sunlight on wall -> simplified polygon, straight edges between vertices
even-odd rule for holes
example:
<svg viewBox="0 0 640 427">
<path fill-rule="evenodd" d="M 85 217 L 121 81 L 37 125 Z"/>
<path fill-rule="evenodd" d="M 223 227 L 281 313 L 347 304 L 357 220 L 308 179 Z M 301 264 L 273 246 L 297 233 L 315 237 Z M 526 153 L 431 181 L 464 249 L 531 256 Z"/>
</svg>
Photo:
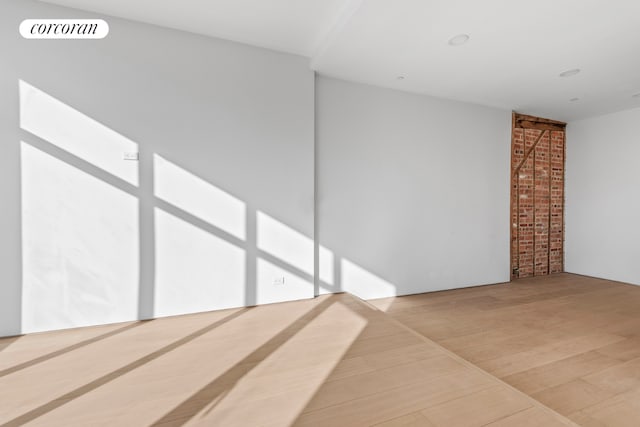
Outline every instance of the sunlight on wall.
<svg viewBox="0 0 640 427">
<path fill-rule="evenodd" d="M 121 135 L 35 87 L 21 80 L 19 84 L 20 98 L 20 124 L 21 128 L 74 155 L 116 176 L 133 185 L 138 185 L 138 162 L 132 161 L 123 161 L 124 152 L 138 152 L 138 145 Z"/>
<path fill-rule="evenodd" d="M 225 308 L 243 306 L 245 294 L 245 254 L 244 250 L 156 207 L 155 212 L 156 259 L 155 316 L 163 316 L 206 311 Z"/>
<path fill-rule="evenodd" d="M 23 300 L 23 333 L 124 321 L 136 318 L 138 306 L 138 204 L 136 198 L 53 157 L 21 141 L 22 192 Z"/>
<path fill-rule="evenodd" d="M 314 245 L 313 240 L 261 211 L 257 211 L 257 248 L 267 253 L 272 255 L 305 273 L 313 275 L 314 269 Z"/>
<path fill-rule="evenodd" d="M 396 295 L 396 287 L 391 283 L 379 277 L 356 264 L 346 259 L 341 259 L 341 287 L 343 291 L 351 293 L 363 299 L 370 299 L 387 297 Z"/>
<path fill-rule="evenodd" d="M 246 239 L 246 204 L 233 196 L 158 155 L 154 155 L 154 190 L 157 197 L 201 219 L 242 240 Z"/>
<path fill-rule="evenodd" d="M 129 190 L 133 196 L 87 173 L 92 170 L 77 162 L 86 172 L 22 142 L 23 198 L 23 331 L 29 332 L 131 320 L 138 318 L 139 274 L 139 197 L 144 189 Z M 174 215 L 155 207 L 155 250 L 154 316 L 166 316 L 244 306 L 254 291 L 257 304 L 313 298 L 314 240 L 262 211 L 256 211 L 256 242 L 247 241 L 247 203 L 158 154 L 153 154 L 154 196 L 176 208 Z M 28 83 L 20 79 L 20 125 L 22 129 L 114 176 L 129 184 L 138 185 L 139 162 L 124 160 L 124 153 L 137 152 L 139 145 Z M 330 249 L 319 245 L 319 277 L 321 294 L 346 291 L 367 299 L 396 295 L 395 286 L 348 260 L 338 262 Z M 193 216 L 235 238 L 227 241 L 222 233 L 213 234 L 198 227 Z M 248 266 L 247 251 L 258 248 L 255 270 Z"/>
<path fill-rule="evenodd" d="M 313 297 L 314 287 L 312 282 L 296 275 L 287 270 L 277 266 L 272 263 L 261 258 L 257 259 L 257 287 L 256 291 L 257 297 L 257 304 L 262 304 L 294 300 L 304 299 Z M 283 284 L 274 284 L 274 278 L 282 277 L 286 278 Z"/>
<path fill-rule="evenodd" d="M 184 425 L 237 425 L 256 426 L 260 425 L 279 426 L 291 426 L 316 393 L 367 324 L 367 320 L 340 303 L 335 303 L 325 310 L 238 381 L 230 391 L 213 402 Z M 329 328 L 331 332 L 331 339 L 320 340 L 317 338 L 326 335 Z M 336 319 L 340 319 L 340 327 L 336 329 Z M 252 407 L 251 411 L 241 410 L 247 406 Z"/>
<path fill-rule="evenodd" d="M 247 241 L 248 208 L 246 203 L 158 154 L 153 154 L 153 192 L 154 214 L 140 216 L 140 197 L 147 198 L 150 187 L 132 188 L 127 184 L 138 186 L 140 162 L 124 160 L 124 153 L 138 153 L 139 145 L 27 82 L 19 80 L 20 128 L 41 139 L 35 144 L 50 154 L 23 143 L 23 300 L 24 332 L 30 332 L 134 320 L 138 318 L 141 304 L 153 302 L 154 316 L 175 315 L 243 306 L 254 299 L 260 304 L 308 298 L 313 298 L 314 248 L 313 240 L 263 212 L 256 212 L 256 240 Z M 148 282 L 151 292 L 141 293 L 140 236 L 139 224 L 151 224 L 155 218 L 154 231 L 143 237 L 144 260 L 155 269 Z M 333 283 L 333 254 L 324 248 L 321 255 L 329 260 L 320 273 L 326 283 Z M 77 158 L 62 157 L 56 149 L 66 151 Z M 195 218 L 211 225 L 215 230 L 200 224 Z M 110 174 L 108 181 L 117 187 L 107 184 L 103 172 Z M 246 259 L 249 250 L 253 259 Z M 137 301 L 144 294 L 145 301 Z"/>
</svg>

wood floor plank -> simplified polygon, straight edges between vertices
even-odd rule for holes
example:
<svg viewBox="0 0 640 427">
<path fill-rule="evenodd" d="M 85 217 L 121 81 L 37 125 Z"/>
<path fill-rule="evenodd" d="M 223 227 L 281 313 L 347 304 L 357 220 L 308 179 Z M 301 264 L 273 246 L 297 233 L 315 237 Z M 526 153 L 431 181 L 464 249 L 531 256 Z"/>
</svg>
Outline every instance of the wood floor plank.
<svg viewBox="0 0 640 427">
<path fill-rule="evenodd" d="M 531 402 L 522 396 L 514 394 L 511 389 L 498 385 L 421 411 L 424 416 L 434 425 L 444 427 L 480 427 L 492 422 L 515 414 L 521 411 L 532 407 Z"/>
<path fill-rule="evenodd" d="M 573 421 L 579 425 L 583 427 L 607 427 L 607 424 L 594 418 L 587 414 L 583 411 L 579 411 L 572 414 L 568 417 Z"/>
<path fill-rule="evenodd" d="M 410 414 L 398 417 L 391 420 L 380 423 L 375 425 L 375 427 L 435 427 L 435 425 L 433 424 L 419 412 L 415 412 Z"/>
<path fill-rule="evenodd" d="M 141 322 L 0 339 L 0 425 L 68 426 L 83 425 L 204 425 L 330 425 L 335 426 L 492 425 L 497 426 L 566 425 L 569 421 L 545 407 L 550 407 L 583 426 L 640 426 L 640 287 L 568 274 L 520 280 L 511 284 L 486 286 L 374 301 L 381 312 L 349 295 L 332 295 L 313 300 Z M 536 401 L 504 384 L 500 379 L 533 397 Z"/>
<path fill-rule="evenodd" d="M 621 341 L 602 347 L 597 350 L 597 353 L 613 358 L 623 361 L 628 361 L 636 358 L 640 358 L 640 337 L 635 337 L 633 338 L 628 338 L 623 341 Z"/>
<path fill-rule="evenodd" d="M 632 390 L 636 390 L 640 389 L 640 358 L 624 362 L 619 364 L 595 373 L 583 377 L 585 381 L 597 386 L 606 391 L 616 394 L 623 393 Z"/>
<path fill-rule="evenodd" d="M 346 293 L 309 300 L 186 316 L 65 333 L 41 334 L 7 342 L 0 354 L 13 351 L 21 355 L 13 370 L 0 377 L 0 427 L 28 425 L 47 427 L 102 426 L 265 426 L 282 427 L 294 425 L 368 426 L 378 424 L 385 427 L 441 424 L 445 418 L 452 425 L 467 425 L 470 416 L 487 421 L 514 411 L 522 405 L 534 406 L 563 425 L 569 425 L 569 421 L 366 303 Z M 447 307 L 463 310 L 466 304 L 479 303 L 486 307 L 496 303 L 492 298 L 468 298 L 466 303 L 458 303 L 445 294 L 441 301 L 449 301 Z M 445 410 L 449 401 L 454 409 L 465 401 L 465 396 L 470 396 L 465 410 Z M 48 346 L 57 336 L 62 338 L 52 355 Z M 425 414 L 434 418 L 435 424 Z"/>
<path fill-rule="evenodd" d="M 564 426 L 565 424 L 551 415 L 549 413 L 538 408 L 530 408 L 485 425 L 489 427 L 557 427 Z"/>
<path fill-rule="evenodd" d="M 613 393 L 603 390 L 596 386 L 580 379 L 576 379 L 541 391 L 532 396 L 552 409 L 564 414 L 570 414 L 607 399 L 607 398 L 612 397 Z"/>
<path fill-rule="evenodd" d="M 590 334 L 544 345 L 534 347 L 528 350 L 502 356 L 486 361 L 482 361 L 479 365 L 493 374 L 501 378 L 509 375 L 557 361 L 565 358 L 594 350 L 622 340 L 625 338 L 614 335 L 602 334 Z"/>
<path fill-rule="evenodd" d="M 628 427 L 637 426 L 640 418 L 640 407 L 636 395 L 634 399 L 625 398 L 623 395 L 618 395 L 570 415 L 571 419 L 582 425 L 590 427 L 612 426 L 619 427 Z"/>
<path fill-rule="evenodd" d="M 599 354 L 597 350 L 569 357 L 515 374 L 507 376 L 503 378 L 506 382 L 523 391 L 528 394 L 532 395 L 545 389 L 569 382 L 592 373 L 598 372 L 612 366 L 619 364 L 619 360 Z"/>
<path fill-rule="evenodd" d="M 384 392 L 353 400 L 329 407 L 305 413 L 297 420 L 296 426 L 369 426 L 420 410 L 428 406 L 448 401 L 495 385 L 484 375 L 465 367 L 463 371 L 442 377 L 434 381 L 425 380 Z"/>
<path fill-rule="evenodd" d="M 446 355 L 442 354 L 422 361 L 398 365 L 384 369 L 380 369 L 369 373 L 361 374 L 325 383 L 321 389 L 315 394 L 314 399 L 305 407 L 305 412 L 311 411 L 384 391 L 428 379 L 433 379 L 462 370 L 464 366 Z"/>
<path fill-rule="evenodd" d="M 620 408 L 620 414 L 631 418 L 635 426 L 640 424 L 640 414 L 630 402 L 629 396 L 640 391 L 640 287 L 612 281 L 564 273 L 518 280 L 510 283 L 388 299 L 381 305 L 389 315 L 412 329 L 550 406 L 563 414 L 588 425 L 617 425 L 624 422 L 614 408 Z"/>
</svg>

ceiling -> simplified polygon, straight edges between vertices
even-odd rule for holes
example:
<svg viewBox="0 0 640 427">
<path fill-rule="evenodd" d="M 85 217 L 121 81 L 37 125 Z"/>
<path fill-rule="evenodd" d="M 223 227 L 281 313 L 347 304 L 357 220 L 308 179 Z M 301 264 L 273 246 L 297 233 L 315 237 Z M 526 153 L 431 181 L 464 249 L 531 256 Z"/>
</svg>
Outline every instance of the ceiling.
<svg viewBox="0 0 640 427">
<path fill-rule="evenodd" d="M 308 57 L 312 68 L 321 74 L 384 87 L 515 110 L 519 112 L 567 121 L 640 106 L 640 97 L 631 97 L 640 91 L 640 2 L 633 0 L 540 0 L 534 2 L 517 0 L 147 0 L 44 0 L 50 3 L 77 8 L 264 47 Z M 464 45 L 450 46 L 448 40 L 459 34 L 467 34 L 471 37 Z M 571 77 L 558 77 L 561 72 L 579 67 L 581 73 Z"/>
</svg>

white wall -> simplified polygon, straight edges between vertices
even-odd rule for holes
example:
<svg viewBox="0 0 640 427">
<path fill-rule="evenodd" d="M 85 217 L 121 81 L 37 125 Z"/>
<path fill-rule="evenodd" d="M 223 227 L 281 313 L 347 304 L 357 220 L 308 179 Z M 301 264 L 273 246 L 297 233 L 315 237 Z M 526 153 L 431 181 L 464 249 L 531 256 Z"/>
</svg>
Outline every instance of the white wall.
<svg viewBox="0 0 640 427">
<path fill-rule="evenodd" d="M 511 112 L 507 111 L 378 88 L 327 78 L 319 78 L 316 86 L 317 154 L 317 235 L 321 245 L 319 270 L 322 290 L 347 290 L 365 299 L 509 281 L 509 193 Z"/>
<path fill-rule="evenodd" d="M 344 290 L 370 298 L 508 281 L 509 277 L 509 194 L 510 112 L 323 78 L 317 79 L 314 108 L 314 78 L 304 58 L 108 17 L 110 35 L 99 41 L 42 41 L 21 39 L 16 28 L 26 18 L 98 17 L 29 0 L 4 0 L 0 16 L 0 141 L 4 150 L 0 160 L 0 273 L 0 336 L 312 297 L 315 269 L 323 292 Z M 124 152 L 140 151 L 140 162 L 123 161 Z M 320 231 L 318 263 L 314 263 L 314 231 Z M 314 225 L 314 195 L 318 217 Z M 284 285 L 273 283 L 284 276 Z"/>
<path fill-rule="evenodd" d="M 313 297 L 314 80 L 305 58 L 108 17 L 111 32 L 106 39 L 93 41 L 25 40 L 18 35 L 18 25 L 25 18 L 100 17 L 29 0 L 3 0 L 0 12 L 0 141 L 3 150 L 0 159 L 0 336 L 309 297 Z M 140 162 L 123 161 L 123 152 L 140 150 Z M 285 285 L 273 285 L 275 277 L 285 277 Z"/>
<path fill-rule="evenodd" d="M 640 216 L 640 169 L 637 164 L 640 154 L 640 136 L 637 125 L 640 121 L 640 108 L 569 123 L 567 127 L 566 193 L 565 271 L 569 272 L 621 281 L 640 285 L 640 226 L 637 221 Z"/>
</svg>

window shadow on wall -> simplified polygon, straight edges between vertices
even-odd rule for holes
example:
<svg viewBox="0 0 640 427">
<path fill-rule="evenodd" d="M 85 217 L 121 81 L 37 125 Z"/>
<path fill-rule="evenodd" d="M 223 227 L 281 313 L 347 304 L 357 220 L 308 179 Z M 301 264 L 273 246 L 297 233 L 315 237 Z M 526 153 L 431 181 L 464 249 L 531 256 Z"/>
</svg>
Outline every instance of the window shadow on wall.
<svg viewBox="0 0 640 427">
<path fill-rule="evenodd" d="M 157 317 L 307 298 L 321 294 L 374 286 L 393 292 L 392 285 L 352 262 L 341 258 L 323 246 L 314 247 L 313 239 L 289 226 L 263 210 L 215 185 L 171 159 L 123 136 L 25 81 L 20 81 L 20 124 L 25 133 L 22 140 L 23 302 L 23 331 L 28 332 Z M 319 255 L 318 284 L 314 284 L 314 250 Z M 139 153 L 139 161 L 124 160 L 125 153 Z"/>
<path fill-rule="evenodd" d="M 314 242 L 313 238 L 293 228 L 249 200 L 244 200 L 198 175 L 169 156 L 132 141 L 30 84 L 20 80 L 21 127 L 25 131 L 21 142 L 23 247 L 22 330 L 28 332 L 141 319 L 308 298 L 320 293 L 330 293 L 374 287 L 382 292 L 394 293 L 395 286 L 361 266 Z M 112 381 L 211 331 L 203 329 L 202 334 L 184 337 L 162 351 L 150 354 L 79 388 L 72 393 L 23 414 L 28 419 L 35 419 Z M 332 300 L 285 327 L 248 357 L 258 364 L 279 351 L 305 326 L 337 310 Z M 215 394 L 231 377 L 236 381 L 252 372 L 255 366 L 242 362 L 232 366 L 224 375 L 214 377 L 200 393 Z M 329 373 L 357 335 L 353 333 L 326 363 Z M 61 356 L 83 346 L 73 345 L 45 357 L 33 359 L 26 368 Z M 139 153 L 139 162 L 123 160 L 124 153 Z M 319 261 L 317 281 L 314 285 L 314 252 Z M 211 407 L 210 412 L 228 397 L 226 393 Z M 201 398 L 198 392 L 184 404 Z M 362 326 L 359 321 L 354 323 L 354 332 Z M 212 402 L 205 399 L 200 410 Z"/>
</svg>

